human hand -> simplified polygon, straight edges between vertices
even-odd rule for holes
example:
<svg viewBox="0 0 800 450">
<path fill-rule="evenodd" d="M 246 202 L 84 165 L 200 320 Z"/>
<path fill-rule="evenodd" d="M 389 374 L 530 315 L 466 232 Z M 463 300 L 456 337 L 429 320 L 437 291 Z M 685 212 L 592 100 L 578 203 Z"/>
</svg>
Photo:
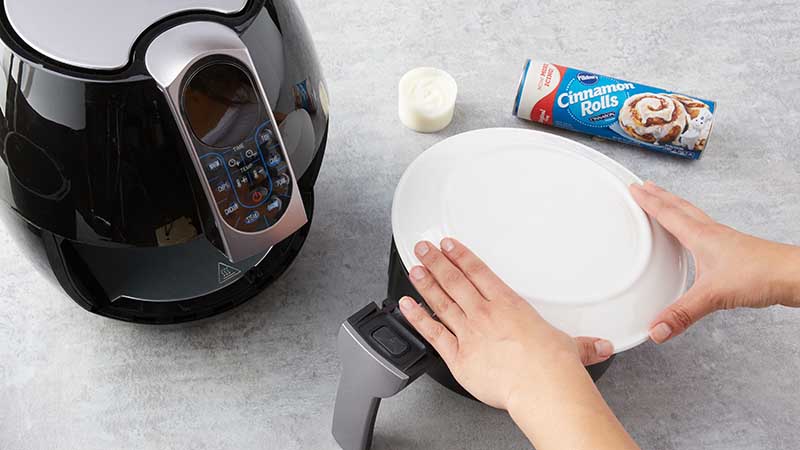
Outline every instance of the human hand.
<svg viewBox="0 0 800 450">
<path fill-rule="evenodd" d="M 583 337 L 574 339 L 548 324 L 529 303 L 517 294 L 489 269 L 481 260 L 462 244 L 453 239 L 443 239 L 441 251 L 429 242 L 419 242 L 414 251 L 424 265 L 411 268 L 410 279 L 439 320 L 434 319 L 408 296 L 400 300 L 401 310 L 408 320 L 436 349 L 461 385 L 481 401 L 497 408 L 508 409 L 510 399 L 533 382 L 536 377 L 557 374 L 559 367 L 571 365 L 587 365 L 601 362 L 613 355 L 613 346 L 609 341 Z"/>
<path fill-rule="evenodd" d="M 715 311 L 742 307 L 761 308 L 779 304 L 787 306 L 800 307 L 800 248 L 768 241 L 748 235 L 716 222 L 695 206 L 648 181 L 644 185 L 632 184 L 630 190 L 635 200 L 645 211 L 678 239 L 692 254 L 695 262 L 695 280 L 693 285 L 685 294 L 659 314 L 651 324 L 650 338 L 657 343 L 662 343 L 682 333 L 690 326 L 705 316 Z"/>
</svg>

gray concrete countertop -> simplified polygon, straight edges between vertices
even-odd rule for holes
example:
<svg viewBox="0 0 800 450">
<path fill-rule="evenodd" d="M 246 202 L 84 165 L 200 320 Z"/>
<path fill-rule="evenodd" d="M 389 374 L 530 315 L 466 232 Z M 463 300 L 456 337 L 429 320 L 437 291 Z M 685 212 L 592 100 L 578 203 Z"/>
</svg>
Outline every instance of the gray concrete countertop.
<svg viewBox="0 0 800 450">
<path fill-rule="evenodd" d="M 432 144 L 448 136 L 477 128 L 500 126 L 544 129 L 510 117 L 512 96 L 524 59 L 530 56 L 718 100 L 717 123 L 704 159 L 690 162 L 550 129 L 590 146 L 697 203 L 717 219 L 745 231 L 776 240 L 800 244 L 800 75 L 800 14 L 794 2 L 676 1 L 651 6 L 648 2 L 395 1 L 387 2 L 300 0 L 328 76 L 332 105 L 330 145 L 318 186 L 316 216 L 310 238 L 293 268 L 267 292 L 232 312 L 204 322 L 175 327 L 136 326 L 91 315 L 72 303 L 60 290 L 43 282 L 4 232 L 0 238 L 0 449 L 336 449 L 329 431 L 339 368 L 334 339 L 341 320 L 369 301 L 380 300 L 385 291 L 390 229 L 389 210 L 394 186 L 407 164 Z M 599 386 L 612 408 L 643 449 L 795 449 L 800 447 L 800 311 L 777 308 L 763 311 L 744 310 L 715 314 L 666 346 L 645 344 L 620 355 Z M 522 449 L 531 447 L 506 414 L 458 397 L 425 377 L 381 407 L 375 439 L 375 449 Z M 446 68 L 458 81 L 460 90 L 455 121 L 442 133 L 420 136 L 401 127 L 396 112 L 396 82 L 406 70 L 423 64 Z"/>
</svg>

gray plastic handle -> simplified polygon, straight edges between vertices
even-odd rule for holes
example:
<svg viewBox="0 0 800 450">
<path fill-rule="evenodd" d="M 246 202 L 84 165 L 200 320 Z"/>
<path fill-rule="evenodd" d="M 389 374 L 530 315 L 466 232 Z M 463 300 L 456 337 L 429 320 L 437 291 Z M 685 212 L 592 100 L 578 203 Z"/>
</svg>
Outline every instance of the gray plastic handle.
<svg viewBox="0 0 800 450">
<path fill-rule="evenodd" d="M 393 396 L 403 390 L 412 380 L 405 374 L 372 349 L 361 337 L 349 323 L 345 322 L 340 329 L 338 337 L 338 349 L 343 368 L 335 404 L 333 420 L 333 436 L 343 450 L 368 450 L 371 445 L 375 421 L 381 399 Z"/>
</svg>

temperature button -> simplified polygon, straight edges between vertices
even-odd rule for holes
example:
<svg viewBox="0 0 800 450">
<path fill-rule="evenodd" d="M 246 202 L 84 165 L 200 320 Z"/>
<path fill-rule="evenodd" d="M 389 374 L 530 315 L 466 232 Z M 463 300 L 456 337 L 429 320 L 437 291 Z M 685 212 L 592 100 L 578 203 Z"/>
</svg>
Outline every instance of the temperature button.
<svg viewBox="0 0 800 450">
<path fill-rule="evenodd" d="M 234 179 L 234 183 L 238 191 L 249 189 L 249 180 L 247 176 L 245 175 L 239 175 Z"/>
</svg>

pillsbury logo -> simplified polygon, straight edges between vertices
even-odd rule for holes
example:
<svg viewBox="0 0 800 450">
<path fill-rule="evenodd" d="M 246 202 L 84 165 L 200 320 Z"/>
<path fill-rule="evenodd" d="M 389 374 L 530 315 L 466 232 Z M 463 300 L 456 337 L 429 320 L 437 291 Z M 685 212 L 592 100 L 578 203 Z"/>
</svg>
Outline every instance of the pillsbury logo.
<svg viewBox="0 0 800 450">
<path fill-rule="evenodd" d="M 577 74 L 576 78 L 577 78 L 579 82 L 585 85 L 593 85 L 599 81 L 598 75 L 586 72 L 582 72 Z"/>
</svg>

